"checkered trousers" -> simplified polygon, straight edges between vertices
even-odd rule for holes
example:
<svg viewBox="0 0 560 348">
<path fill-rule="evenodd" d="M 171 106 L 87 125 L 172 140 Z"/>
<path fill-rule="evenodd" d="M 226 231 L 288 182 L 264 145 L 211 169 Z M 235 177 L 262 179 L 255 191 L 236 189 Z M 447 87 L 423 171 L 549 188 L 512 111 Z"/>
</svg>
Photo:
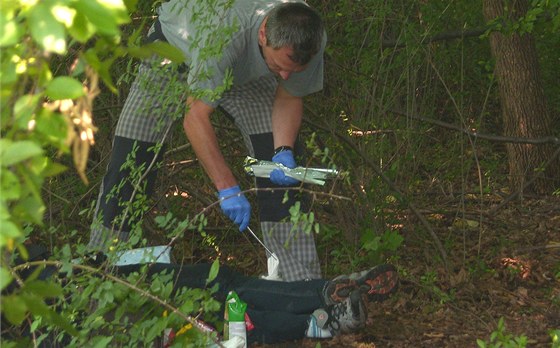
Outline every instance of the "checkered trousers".
<svg viewBox="0 0 560 348">
<path fill-rule="evenodd" d="M 284 281 L 291 281 L 317 279 L 321 278 L 321 273 L 319 260 L 317 255 L 313 233 L 307 234 L 302 231 L 298 226 L 291 223 L 262 221 L 261 228 L 263 232 L 263 241 L 268 248 L 276 254 L 279 260 L 279 274 Z"/>
</svg>

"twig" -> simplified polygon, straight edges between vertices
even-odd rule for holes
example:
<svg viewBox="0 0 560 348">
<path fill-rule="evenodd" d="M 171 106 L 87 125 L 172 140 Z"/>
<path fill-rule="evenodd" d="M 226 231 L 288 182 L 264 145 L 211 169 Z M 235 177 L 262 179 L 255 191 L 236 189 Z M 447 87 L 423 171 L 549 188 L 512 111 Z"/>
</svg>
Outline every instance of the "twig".
<svg viewBox="0 0 560 348">
<path fill-rule="evenodd" d="M 532 251 L 539 250 L 556 249 L 560 249 L 560 243 L 555 243 L 557 244 L 552 244 L 537 246 L 527 247 L 515 249 L 515 253 Z"/>
<path fill-rule="evenodd" d="M 461 30 L 441 33 L 422 39 L 422 43 L 425 44 L 437 41 L 444 41 L 456 39 L 460 39 L 472 37 L 478 37 L 482 35 L 491 28 L 487 27 L 484 27 L 482 28 L 476 28 L 468 30 Z M 394 41 L 384 40 L 382 43 L 382 49 L 391 48 L 402 48 L 408 45 L 405 43 L 399 43 L 398 41 Z"/>
<path fill-rule="evenodd" d="M 392 109 L 391 112 L 399 116 L 402 116 L 430 123 L 445 128 L 459 131 L 472 137 L 496 142 L 507 143 L 530 144 L 549 144 L 560 145 L 560 139 L 554 136 L 550 136 L 539 138 L 525 138 L 501 136 L 484 134 L 468 130 L 456 125 L 429 118 L 407 114 Z"/>
</svg>

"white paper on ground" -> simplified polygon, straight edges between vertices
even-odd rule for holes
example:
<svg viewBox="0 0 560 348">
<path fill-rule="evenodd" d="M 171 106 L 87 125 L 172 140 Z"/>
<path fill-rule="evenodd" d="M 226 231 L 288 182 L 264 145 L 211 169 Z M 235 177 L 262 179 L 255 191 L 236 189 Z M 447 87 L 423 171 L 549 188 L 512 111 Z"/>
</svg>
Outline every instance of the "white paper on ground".
<svg viewBox="0 0 560 348">
<path fill-rule="evenodd" d="M 275 253 L 274 253 L 269 257 L 268 258 L 267 262 L 268 270 L 268 275 L 266 276 L 262 276 L 262 279 L 271 280 L 275 280 L 279 281 L 282 280 L 279 274 L 279 260 Z"/>
<path fill-rule="evenodd" d="M 164 246 L 160 246 L 140 248 L 123 251 L 117 253 L 117 261 L 113 264 L 116 266 L 121 266 L 137 264 L 152 263 L 171 263 L 170 253 L 171 249 L 169 246 L 165 245 Z M 70 261 L 74 264 L 82 264 L 82 258 L 75 258 Z"/>
<path fill-rule="evenodd" d="M 115 263 L 116 266 L 121 266 L 137 264 L 152 263 L 171 263 L 170 258 L 170 254 L 171 248 L 166 245 L 162 246 L 158 246 L 141 248 L 119 252 L 117 260 Z"/>
</svg>

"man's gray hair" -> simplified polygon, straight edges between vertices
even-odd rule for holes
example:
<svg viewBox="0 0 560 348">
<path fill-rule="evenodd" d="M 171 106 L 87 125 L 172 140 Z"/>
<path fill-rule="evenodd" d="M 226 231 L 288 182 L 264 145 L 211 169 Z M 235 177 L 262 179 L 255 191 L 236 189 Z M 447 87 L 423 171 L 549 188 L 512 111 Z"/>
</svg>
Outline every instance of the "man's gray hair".
<svg viewBox="0 0 560 348">
<path fill-rule="evenodd" d="M 321 18 L 317 12 L 303 3 L 292 3 L 288 2 L 275 6 L 268 14 L 268 18 L 266 24 L 266 33 L 267 45 L 275 49 L 285 47 L 289 47 L 293 49 L 293 54 L 289 57 L 297 64 L 304 65 L 308 63 L 312 58 L 320 50 L 323 38 L 324 26 Z"/>
</svg>

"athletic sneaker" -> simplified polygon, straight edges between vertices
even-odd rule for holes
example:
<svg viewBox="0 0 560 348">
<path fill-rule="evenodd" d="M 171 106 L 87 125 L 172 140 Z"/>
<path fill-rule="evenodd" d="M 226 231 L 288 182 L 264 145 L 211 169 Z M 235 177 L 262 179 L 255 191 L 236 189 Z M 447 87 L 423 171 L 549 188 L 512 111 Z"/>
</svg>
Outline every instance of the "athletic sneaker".
<svg viewBox="0 0 560 348">
<path fill-rule="evenodd" d="M 318 335 L 322 331 L 326 331 L 333 336 L 340 334 L 356 332 L 364 327 L 367 319 L 367 310 L 362 298 L 360 291 L 355 290 L 342 302 L 328 306 L 314 311 L 311 318 L 310 329 L 315 326 L 314 334 L 308 333 L 308 337 L 327 337 L 324 335 Z"/>
<path fill-rule="evenodd" d="M 382 264 L 365 271 L 353 273 L 349 275 L 341 275 L 328 282 L 323 290 L 323 294 L 326 304 L 329 305 L 342 302 L 347 298 L 354 289 L 359 289 L 361 294 L 365 296 L 370 301 L 380 302 L 386 299 L 396 290 L 398 283 L 398 273 L 394 266 L 387 264 Z"/>
</svg>

